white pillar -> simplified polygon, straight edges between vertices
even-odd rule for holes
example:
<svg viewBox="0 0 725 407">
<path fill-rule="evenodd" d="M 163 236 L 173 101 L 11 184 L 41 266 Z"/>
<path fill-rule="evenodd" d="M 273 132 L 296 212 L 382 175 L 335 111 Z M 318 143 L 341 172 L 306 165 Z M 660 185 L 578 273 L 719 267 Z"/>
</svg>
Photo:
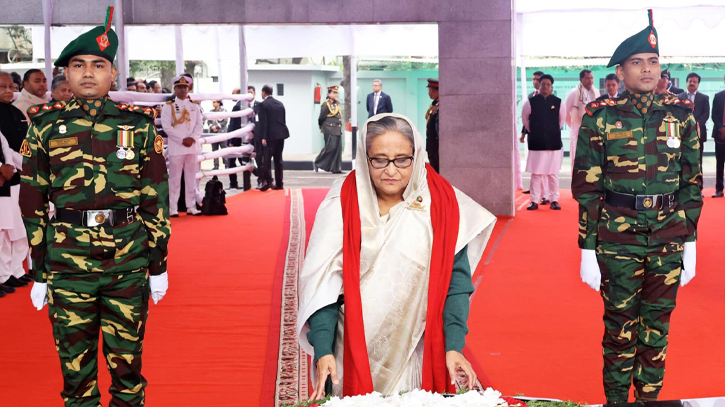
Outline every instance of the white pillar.
<svg viewBox="0 0 725 407">
<path fill-rule="evenodd" d="M 53 18 L 54 0 L 43 0 L 42 6 L 43 8 L 44 32 L 44 37 L 45 73 L 48 83 L 52 82 L 53 74 L 53 68 L 51 52 L 51 26 Z"/>
<path fill-rule="evenodd" d="M 176 75 L 184 73 L 185 66 L 184 68 L 183 46 L 183 42 L 181 26 L 176 24 L 175 29 L 175 40 L 176 62 Z"/>
<path fill-rule="evenodd" d="M 119 43 L 116 62 L 118 71 L 118 90 L 126 90 L 126 85 L 128 74 L 128 57 L 126 45 L 126 34 L 123 11 L 123 0 L 115 0 L 114 14 L 115 30 L 119 39 Z"/>
</svg>

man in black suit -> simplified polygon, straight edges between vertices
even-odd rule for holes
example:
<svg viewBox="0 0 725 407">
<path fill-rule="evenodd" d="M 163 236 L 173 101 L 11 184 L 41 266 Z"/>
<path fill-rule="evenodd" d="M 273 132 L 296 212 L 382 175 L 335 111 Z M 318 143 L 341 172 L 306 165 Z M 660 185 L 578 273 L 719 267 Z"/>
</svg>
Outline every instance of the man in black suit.
<svg viewBox="0 0 725 407">
<path fill-rule="evenodd" d="M 376 78 L 373 82 L 373 92 L 367 95 L 367 104 L 368 118 L 369 118 L 377 114 L 386 113 L 393 113 L 393 105 L 390 96 L 382 92 L 382 81 Z"/>
<path fill-rule="evenodd" d="M 701 78 L 697 73 L 693 72 L 687 75 L 687 91 L 679 93 L 678 96 L 681 100 L 687 99 L 693 103 L 692 108 L 694 117 L 697 123 L 700 140 L 700 159 L 702 164 L 704 145 L 707 139 L 707 127 L 706 123 L 710 116 L 710 109 L 709 96 L 699 92 L 698 91 Z"/>
<path fill-rule="evenodd" d="M 713 129 L 712 136 L 716 144 L 716 192 L 712 198 L 721 198 L 725 196 L 723 192 L 724 187 L 723 180 L 725 165 L 725 90 L 717 93 L 714 97 L 712 108 L 712 120 L 714 125 Z"/>
<path fill-rule="evenodd" d="M 271 188 L 278 190 L 283 189 L 283 169 L 282 154 L 284 147 L 284 140 L 289 137 L 289 131 L 286 125 L 286 114 L 284 106 L 281 102 L 273 98 L 273 89 L 271 85 L 264 85 L 261 91 L 263 101 L 258 108 L 259 121 L 258 126 L 259 133 L 262 145 L 267 147 L 270 164 L 274 160 L 275 182 L 274 188 L 272 186 L 271 169 L 269 163 L 264 169 L 260 169 L 260 175 L 265 181 L 265 183 L 260 190 L 265 191 Z"/>
<path fill-rule="evenodd" d="M 266 148 L 262 149 L 261 142 L 256 135 L 254 138 L 254 150 L 256 154 L 256 162 L 259 167 L 264 166 Z M 255 114 L 254 124 L 257 125 L 256 118 L 260 102 L 254 100 L 250 102 L 239 100 L 233 108 L 231 112 L 243 110 L 241 108 L 252 107 Z M 227 160 L 227 168 L 232 168 L 236 167 L 236 161 L 241 167 L 250 162 L 250 157 L 247 153 L 241 156 L 233 156 Z M 227 131 L 229 133 L 241 129 L 242 118 L 231 118 L 229 124 Z M 243 171 L 243 191 L 251 190 L 251 176 L 250 171 Z M 227 145 L 231 147 L 238 147 L 244 144 L 248 144 L 243 137 L 235 137 L 227 141 Z M 229 174 L 230 184 L 229 190 L 239 189 L 237 178 L 237 173 Z M 258 190 L 263 184 L 256 168 L 253 173 L 258 176 Z M 255 87 L 250 85 L 247 92 L 256 96 Z M 238 88 L 231 93 L 236 94 L 240 94 L 240 89 Z M 253 134 L 258 133 L 256 130 Z"/>
<path fill-rule="evenodd" d="M 669 92 L 675 95 L 677 95 L 681 94 L 685 90 L 675 87 L 672 81 L 671 82 L 671 77 L 670 73 L 668 69 L 662 71 L 661 76 L 662 74 L 662 78 L 666 77 L 668 81 L 666 89 Z"/>
<path fill-rule="evenodd" d="M 620 82 L 616 74 L 611 73 L 605 76 L 605 82 L 606 92 L 602 93 L 600 97 L 594 101 L 599 102 L 608 99 L 616 99 L 619 95 Z"/>
</svg>

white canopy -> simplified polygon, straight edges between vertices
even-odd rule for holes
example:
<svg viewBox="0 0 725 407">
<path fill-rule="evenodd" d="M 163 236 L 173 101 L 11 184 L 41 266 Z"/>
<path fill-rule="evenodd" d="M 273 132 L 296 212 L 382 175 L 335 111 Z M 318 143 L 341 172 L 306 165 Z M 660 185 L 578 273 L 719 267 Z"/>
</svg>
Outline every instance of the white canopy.
<svg viewBox="0 0 725 407">
<path fill-rule="evenodd" d="M 392 25 L 327 25 L 245 26 L 246 53 L 250 59 L 335 56 L 341 55 L 372 56 L 438 56 L 438 33 L 436 24 L 396 24 Z M 181 27 L 184 60 L 217 60 L 217 38 L 220 45 L 219 50 L 221 60 L 239 61 L 239 38 L 236 26 L 185 25 Z M 173 26 L 126 26 L 129 60 L 176 60 L 175 31 Z M 66 44 L 92 27 L 88 26 L 51 27 L 51 58 L 57 58 Z M 33 27 L 33 58 L 44 59 L 44 27 Z"/>
<path fill-rule="evenodd" d="M 559 0 L 555 1 L 515 0 L 516 57 L 559 57 L 563 58 L 608 57 L 622 40 L 648 26 L 646 8 L 653 8 L 655 25 L 659 34 L 661 55 L 667 57 L 725 57 L 725 47 L 719 44 L 725 36 L 725 0 L 659 0 L 648 5 L 639 0 Z M 438 55 L 437 25 L 433 24 L 394 24 L 390 25 L 253 25 L 245 27 L 246 44 L 248 57 L 254 59 L 354 55 L 359 57 L 382 56 L 416 56 L 433 57 Z M 186 60 L 239 60 L 239 37 L 236 26 L 224 25 L 182 26 L 183 54 Z M 174 26 L 127 26 L 129 60 L 176 60 Z M 91 27 L 86 26 L 52 27 L 52 56 L 56 59 L 65 44 Z M 34 58 L 43 58 L 44 42 L 43 27 L 33 27 Z"/>
<path fill-rule="evenodd" d="M 623 40 L 648 26 L 647 9 L 652 7 L 654 24 L 658 32 L 660 43 L 659 51 L 662 56 L 719 57 L 725 56 L 725 47 L 720 44 L 720 40 L 725 37 L 725 0 L 658 0 L 649 4 L 638 0 L 614 0 L 602 1 L 560 0 L 554 1 L 526 0 L 516 0 L 516 55 L 527 57 L 609 57 Z"/>
</svg>

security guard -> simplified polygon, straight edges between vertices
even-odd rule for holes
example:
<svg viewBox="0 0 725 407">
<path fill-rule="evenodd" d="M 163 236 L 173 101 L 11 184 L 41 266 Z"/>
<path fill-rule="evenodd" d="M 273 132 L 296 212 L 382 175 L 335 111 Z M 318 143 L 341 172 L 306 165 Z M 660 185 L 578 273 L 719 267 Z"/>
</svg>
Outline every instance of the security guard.
<svg viewBox="0 0 725 407">
<path fill-rule="evenodd" d="M 626 402 L 633 381 L 637 401 L 656 400 L 663 383 L 670 317 L 674 309 L 678 287 L 695 277 L 697 225 L 703 203 L 700 193 L 702 179 L 697 128 L 688 101 L 653 93 L 660 76 L 658 40 L 650 9 L 650 23 L 648 27 L 623 42 L 615 51 L 607 67 L 616 66 L 616 73 L 627 89 L 620 97 L 587 104 L 580 131 L 572 181 L 573 196 L 579 203 L 579 246 L 582 250 L 581 275 L 584 282 L 600 291 L 604 302 L 603 379 L 607 402 Z"/>
<path fill-rule="evenodd" d="M 178 217 L 177 209 L 181 188 L 182 171 L 184 175 L 185 202 L 187 214 L 197 216 L 202 214 L 196 207 L 196 192 L 197 188 L 196 175 L 199 169 L 198 156 L 202 151 L 200 139 L 203 128 L 203 122 L 201 110 L 198 104 L 187 97 L 193 82 L 191 78 L 184 75 L 180 75 L 172 79 L 175 97 L 167 102 L 162 109 L 161 118 L 162 126 L 169 139 L 168 151 L 169 159 L 170 217 Z"/>
<path fill-rule="evenodd" d="M 429 162 L 436 172 L 440 172 L 439 167 L 439 122 L 438 118 L 439 98 L 439 79 L 429 78 L 427 86 L 429 97 L 433 100 L 427 111 L 425 116 L 426 120 L 426 150 Z"/>
<path fill-rule="evenodd" d="M 81 35 L 65 47 L 54 65 L 62 67 L 75 97 L 69 101 L 34 106 L 27 110 L 32 122 L 19 152 L 24 156 L 20 202 L 30 244 L 36 282 L 31 291 L 31 299 L 39 311 L 47 302 L 64 380 L 62 395 L 66 406 L 101 406 L 97 378 L 98 332 L 102 330 L 104 355 L 111 375 L 111 406 L 139 406 L 144 404 L 146 380 L 141 374 L 143 342 L 150 295 L 155 303 L 164 296 L 168 286 L 166 266 L 170 226 L 168 220 L 168 187 L 162 140 L 154 128 L 154 109 L 112 102 L 107 95 L 118 71 L 112 66 L 119 40 L 111 27 L 113 9 L 109 8 L 105 26 L 99 26 Z M 48 202 L 54 202 L 57 209 L 55 218 L 48 219 Z"/>
</svg>

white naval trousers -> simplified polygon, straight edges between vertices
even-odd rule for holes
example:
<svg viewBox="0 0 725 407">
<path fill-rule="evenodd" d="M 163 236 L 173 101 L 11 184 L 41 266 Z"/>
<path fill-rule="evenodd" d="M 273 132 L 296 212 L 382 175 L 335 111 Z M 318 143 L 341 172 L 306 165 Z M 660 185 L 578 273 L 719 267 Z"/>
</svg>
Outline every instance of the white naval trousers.
<svg viewBox="0 0 725 407">
<path fill-rule="evenodd" d="M 169 157 L 169 210 L 170 214 L 175 214 L 179 212 L 177 207 L 180 194 L 182 170 L 184 174 L 185 188 L 185 200 L 188 210 L 196 207 L 196 174 L 198 170 L 197 154 L 188 154 L 184 155 L 174 156 Z"/>
<path fill-rule="evenodd" d="M 18 240 L 12 241 L 8 230 L 0 230 L 0 284 L 4 283 L 12 276 L 18 278 L 22 277 L 25 273 L 23 266 L 23 261 L 27 257 L 29 248 L 26 236 Z"/>
</svg>

